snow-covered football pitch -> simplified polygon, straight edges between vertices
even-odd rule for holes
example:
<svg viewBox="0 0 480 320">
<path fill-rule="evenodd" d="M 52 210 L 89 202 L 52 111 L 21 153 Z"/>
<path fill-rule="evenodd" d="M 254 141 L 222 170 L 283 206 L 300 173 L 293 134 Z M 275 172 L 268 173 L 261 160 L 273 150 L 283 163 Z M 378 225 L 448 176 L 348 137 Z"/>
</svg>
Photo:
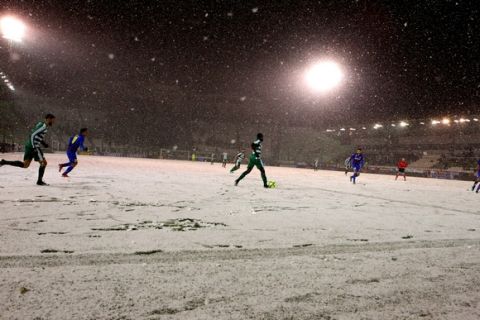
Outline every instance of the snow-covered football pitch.
<svg viewBox="0 0 480 320">
<path fill-rule="evenodd" d="M 49 163 L 45 179 L 51 186 L 36 187 L 37 163 L 25 170 L 7 166 L 0 168 L 0 319 L 480 319 L 480 194 L 469 192 L 470 182 L 414 178 L 396 182 L 392 176 L 362 174 L 357 185 L 352 185 L 342 172 L 266 167 L 268 178 L 277 182 L 277 189 L 263 189 L 259 173 L 256 169 L 236 188 L 233 183 L 245 166 L 233 176 L 219 164 L 143 159 L 81 156 L 79 165 L 67 179 L 60 177 L 56 165 L 65 160 L 62 154 L 47 155 Z M 4 154 L 5 159 L 20 159 L 22 154 Z"/>
</svg>

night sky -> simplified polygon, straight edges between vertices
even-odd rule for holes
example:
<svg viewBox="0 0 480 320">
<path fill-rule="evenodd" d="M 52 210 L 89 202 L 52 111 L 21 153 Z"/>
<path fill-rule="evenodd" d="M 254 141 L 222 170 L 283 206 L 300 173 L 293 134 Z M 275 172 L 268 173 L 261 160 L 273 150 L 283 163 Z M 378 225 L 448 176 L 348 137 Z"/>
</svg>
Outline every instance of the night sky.
<svg viewBox="0 0 480 320">
<path fill-rule="evenodd" d="M 348 123 L 477 113 L 480 95 L 480 28 L 479 1 L 185 1 L 18 1 L 6 1 L 3 12 L 13 14 L 27 22 L 30 32 L 24 44 L 9 46 L 2 42 L 1 65 L 16 86 L 19 103 L 28 103 L 38 98 L 47 99 L 74 117 L 86 118 L 98 111 L 117 121 L 141 111 L 139 123 L 151 116 L 166 118 L 180 126 L 183 121 L 201 119 L 214 122 L 242 121 L 248 122 L 262 117 L 272 121 L 288 119 L 298 125 L 327 122 Z M 342 65 L 346 77 L 340 88 L 321 96 L 310 92 L 302 82 L 304 71 L 311 63 L 324 58 L 333 59 Z M 101 122 L 100 116 L 91 116 L 91 121 Z"/>
</svg>

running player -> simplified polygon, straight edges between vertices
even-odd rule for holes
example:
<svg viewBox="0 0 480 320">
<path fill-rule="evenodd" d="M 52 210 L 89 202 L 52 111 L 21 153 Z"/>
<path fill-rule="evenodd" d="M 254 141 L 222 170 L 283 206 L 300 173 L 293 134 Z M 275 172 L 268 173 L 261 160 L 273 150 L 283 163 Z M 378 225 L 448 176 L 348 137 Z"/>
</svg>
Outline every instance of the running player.
<svg viewBox="0 0 480 320">
<path fill-rule="evenodd" d="M 315 159 L 314 162 L 314 171 L 318 171 L 319 167 L 319 159 Z"/>
<path fill-rule="evenodd" d="M 232 173 L 237 170 L 241 167 L 241 163 L 242 163 L 245 157 L 245 150 L 242 150 L 236 155 L 235 160 L 235 165 L 230 171 L 230 173 Z"/>
<path fill-rule="evenodd" d="M 404 179 L 405 182 L 406 180 L 406 175 L 405 171 L 408 166 L 408 164 L 404 157 L 397 163 L 397 172 L 395 180 L 397 180 L 400 174 L 401 175 L 402 175 Z"/>
<path fill-rule="evenodd" d="M 64 167 L 68 167 L 62 175 L 64 177 L 68 177 L 68 174 L 76 167 L 78 163 L 77 156 L 77 152 L 79 148 L 84 151 L 88 151 L 88 148 L 84 147 L 84 142 L 85 138 L 88 134 L 88 128 L 82 128 L 78 135 L 73 135 L 75 136 L 70 137 L 68 144 L 67 152 L 66 152 L 69 162 L 61 164 L 59 164 L 59 172 L 61 172 Z"/>
<path fill-rule="evenodd" d="M 38 176 L 37 185 L 42 186 L 49 185 L 43 181 L 43 177 L 46 169 L 47 164 L 47 160 L 45 158 L 41 147 L 48 148 L 48 144 L 44 140 L 45 136 L 47 132 L 47 128 L 52 126 L 55 121 L 55 116 L 51 114 L 47 114 L 44 121 L 39 122 L 34 128 L 31 133 L 28 140 L 25 144 L 24 161 L 7 161 L 3 159 L 0 162 L 0 167 L 4 165 L 8 165 L 23 168 L 28 168 L 33 160 L 38 161 L 40 166 Z"/>
<path fill-rule="evenodd" d="M 250 173 L 255 166 L 260 170 L 263 182 L 265 188 L 269 188 L 263 162 L 261 158 L 262 148 L 263 136 L 262 132 L 257 134 L 257 139 L 253 142 L 251 146 L 253 151 L 249 159 L 247 170 L 234 182 L 236 186 L 244 177 Z"/>
<path fill-rule="evenodd" d="M 360 172 L 364 165 L 365 159 L 361 148 L 358 148 L 356 152 L 357 153 L 352 154 L 350 158 L 350 165 L 353 169 L 353 174 L 350 178 L 350 181 L 354 184 L 356 184 L 356 179 L 360 174 Z"/>
<path fill-rule="evenodd" d="M 479 193 L 480 187 L 480 160 L 478 160 L 477 163 L 477 171 L 475 175 L 475 178 L 474 183 L 472 187 L 472 191 L 476 191 L 474 192 Z"/>
<path fill-rule="evenodd" d="M 351 168 L 350 159 L 352 157 L 347 157 L 349 158 L 346 158 L 344 163 L 345 167 L 345 175 L 346 177 L 348 173 L 350 168 Z"/>
</svg>

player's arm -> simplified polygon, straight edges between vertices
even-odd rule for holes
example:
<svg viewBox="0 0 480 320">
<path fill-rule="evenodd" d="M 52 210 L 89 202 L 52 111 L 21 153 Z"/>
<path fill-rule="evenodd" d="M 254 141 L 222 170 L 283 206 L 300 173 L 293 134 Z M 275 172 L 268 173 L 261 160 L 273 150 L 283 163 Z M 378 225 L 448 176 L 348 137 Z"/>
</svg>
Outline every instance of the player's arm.
<svg viewBox="0 0 480 320">
<path fill-rule="evenodd" d="M 354 162 L 355 155 L 353 154 L 352 154 L 349 161 L 349 165 L 352 166 Z"/>
<path fill-rule="evenodd" d="M 256 158 L 259 158 L 260 157 L 258 153 L 257 154 L 256 146 L 257 146 L 255 142 L 254 141 L 251 145 L 251 146 Z"/>
<path fill-rule="evenodd" d="M 88 147 L 85 147 L 84 144 L 84 139 L 85 141 L 84 137 L 81 137 L 80 141 L 79 142 L 79 146 L 81 149 L 81 150 L 86 152 L 88 151 Z"/>
</svg>

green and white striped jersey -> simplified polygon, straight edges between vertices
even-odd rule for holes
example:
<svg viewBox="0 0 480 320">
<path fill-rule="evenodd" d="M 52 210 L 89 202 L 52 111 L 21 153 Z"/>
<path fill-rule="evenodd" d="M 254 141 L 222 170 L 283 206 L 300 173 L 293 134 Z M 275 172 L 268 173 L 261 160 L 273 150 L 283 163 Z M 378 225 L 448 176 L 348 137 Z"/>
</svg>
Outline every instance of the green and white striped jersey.
<svg viewBox="0 0 480 320">
<path fill-rule="evenodd" d="M 253 153 L 257 159 L 259 159 L 261 158 L 262 148 L 262 141 L 258 139 L 254 141 L 251 146 L 253 151 Z"/>
<path fill-rule="evenodd" d="M 42 144 L 44 140 L 45 136 L 47 132 L 47 126 L 45 122 L 38 122 L 32 131 L 27 142 L 26 142 L 25 146 L 31 148 L 39 148 Z"/>
</svg>

